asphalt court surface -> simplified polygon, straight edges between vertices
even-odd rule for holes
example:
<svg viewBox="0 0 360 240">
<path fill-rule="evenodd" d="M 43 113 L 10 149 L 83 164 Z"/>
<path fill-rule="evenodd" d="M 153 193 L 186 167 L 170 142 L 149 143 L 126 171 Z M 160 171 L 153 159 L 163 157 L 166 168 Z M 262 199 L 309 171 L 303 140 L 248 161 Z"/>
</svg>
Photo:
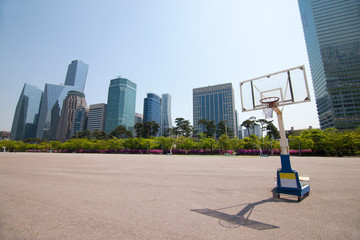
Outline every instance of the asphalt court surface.
<svg viewBox="0 0 360 240">
<path fill-rule="evenodd" d="M 283 195 L 281 199 L 273 198 L 274 178 L 276 171 L 280 166 L 280 157 L 190 156 L 99 154 L 12 153 L 0 153 L 0 240 L 8 240 L 103 239 L 360 239 L 360 158 L 300 157 L 291 157 L 292 167 L 298 171 L 300 175 L 310 177 L 311 190 L 309 197 L 298 203 L 297 198 Z"/>
</svg>

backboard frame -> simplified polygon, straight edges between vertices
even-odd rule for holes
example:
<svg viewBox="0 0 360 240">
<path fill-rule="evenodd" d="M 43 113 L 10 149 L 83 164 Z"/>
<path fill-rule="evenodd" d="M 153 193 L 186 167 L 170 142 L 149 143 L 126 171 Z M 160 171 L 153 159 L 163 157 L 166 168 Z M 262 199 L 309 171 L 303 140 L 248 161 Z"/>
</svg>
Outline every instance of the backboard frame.
<svg viewBox="0 0 360 240">
<path fill-rule="evenodd" d="M 240 82 L 240 86 L 241 104 L 242 112 L 247 112 L 264 109 L 263 105 L 255 100 L 255 91 L 259 92 L 260 99 L 267 97 L 279 97 L 278 106 L 284 106 L 294 104 L 302 103 L 311 101 L 310 93 L 306 75 L 305 66 L 301 65 L 299 66 L 272 73 L 244 81 Z M 255 81 L 261 79 L 269 78 L 270 82 L 272 76 L 280 75 L 281 74 L 287 74 L 287 80 L 280 80 L 286 82 L 285 93 L 282 88 L 278 88 L 268 89 L 261 91 L 254 84 Z M 299 100 L 294 98 L 293 80 L 291 78 L 291 72 L 299 69 L 303 72 L 303 76 L 302 80 L 305 83 L 300 83 L 305 87 L 304 94 L 304 98 Z M 252 108 L 245 108 L 244 100 L 243 87 L 244 84 L 250 84 L 251 94 Z M 275 96 L 271 96 L 270 92 L 278 92 Z M 290 95 L 285 99 L 285 95 L 287 96 L 288 93 Z M 288 88 L 289 92 L 286 92 Z"/>
</svg>

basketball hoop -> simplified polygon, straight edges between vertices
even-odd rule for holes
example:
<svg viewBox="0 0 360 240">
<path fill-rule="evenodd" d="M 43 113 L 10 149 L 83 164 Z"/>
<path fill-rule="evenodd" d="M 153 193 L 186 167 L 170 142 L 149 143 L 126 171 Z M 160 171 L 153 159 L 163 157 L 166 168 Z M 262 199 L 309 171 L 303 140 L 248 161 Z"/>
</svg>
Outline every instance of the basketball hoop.
<svg viewBox="0 0 360 240">
<path fill-rule="evenodd" d="M 264 108 L 263 109 L 263 113 L 266 119 L 272 118 L 273 116 L 273 108 L 277 107 L 278 105 L 279 97 L 266 97 L 261 99 L 260 102 Z"/>
</svg>

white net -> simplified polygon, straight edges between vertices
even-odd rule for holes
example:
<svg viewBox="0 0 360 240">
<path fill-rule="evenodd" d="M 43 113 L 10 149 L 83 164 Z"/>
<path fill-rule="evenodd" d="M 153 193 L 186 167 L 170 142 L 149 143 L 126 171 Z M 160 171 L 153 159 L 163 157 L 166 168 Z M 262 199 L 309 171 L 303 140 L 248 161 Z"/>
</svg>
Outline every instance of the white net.
<svg viewBox="0 0 360 240">
<path fill-rule="evenodd" d="M 263 114 L 267 120 L 268 119 L 269 119 L 273 117 L 273 108 L 267 108 L 267 107 L 263 109 Z"/>
<path fill-rule="evenodd" d="M 263 109 L 263 115 L 264 115 L 266 119 L 272 118 L 273 116 L 273 108 L 278 106 L 279 97 L 268 97 L 260 100 L 261 105 L 262 103 Z"/>
</svg>

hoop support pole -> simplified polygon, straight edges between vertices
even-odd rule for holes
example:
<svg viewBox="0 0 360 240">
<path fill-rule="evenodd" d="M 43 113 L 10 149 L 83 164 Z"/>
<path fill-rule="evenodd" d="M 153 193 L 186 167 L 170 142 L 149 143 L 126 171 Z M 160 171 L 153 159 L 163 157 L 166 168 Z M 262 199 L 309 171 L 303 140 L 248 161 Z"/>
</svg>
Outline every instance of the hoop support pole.
<svg viewBox="0 0 360 240">
<path fill-rule="evenodd" d="M 282 112 L 278 107 L 274 107 L 273 110 L 277 113 L 277 117 L 279 126 L 280 140 L 280 144 L 281 154 L 284 155 L 288 155 L 289 153 L 289 148 L 288 141 L 286 137 L 285 131 L 284 124 L 282 116 Z"/>
</svg>

